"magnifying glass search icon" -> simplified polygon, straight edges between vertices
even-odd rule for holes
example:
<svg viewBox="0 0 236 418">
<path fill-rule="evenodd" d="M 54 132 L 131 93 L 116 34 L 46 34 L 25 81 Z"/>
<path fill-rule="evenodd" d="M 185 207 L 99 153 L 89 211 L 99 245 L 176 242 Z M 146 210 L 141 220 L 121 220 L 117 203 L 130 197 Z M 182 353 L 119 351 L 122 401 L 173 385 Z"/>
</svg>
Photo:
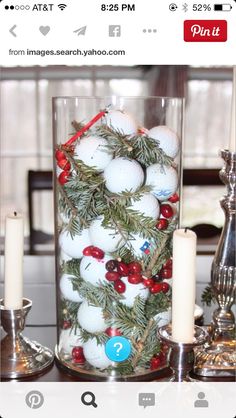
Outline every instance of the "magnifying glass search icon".
<svg viewBox="0 0 236 418">
<path fill-rule="evenodd" d="M 84 392 L 81 397 L 81 401 L 84 405 L 89 406 L 93 406 L 95 408 L 99 407 L 98 406 L 95 401 L 96 401 L 96 398 L 94 393 L 89 391 L 85 392 Z"/>
</svg>

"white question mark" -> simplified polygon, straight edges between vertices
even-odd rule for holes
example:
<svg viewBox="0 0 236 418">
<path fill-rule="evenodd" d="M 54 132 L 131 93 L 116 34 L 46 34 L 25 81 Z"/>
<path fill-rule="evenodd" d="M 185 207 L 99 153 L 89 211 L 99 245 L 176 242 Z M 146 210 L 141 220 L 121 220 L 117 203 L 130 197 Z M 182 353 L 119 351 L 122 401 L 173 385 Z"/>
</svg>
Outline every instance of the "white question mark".
<svg viewBox="0 0 236 418">
<path fill-rule="evenodd" d="M 116 350 L 116 352 L 117 354 L 115 355 L 119 356 L 120 349 L 121 351 L 123 347 L 123 344 L 119 342 L 118 342 L 114 344 L 114 348 L 118 346 L 120 347 Z"/>
</svg>

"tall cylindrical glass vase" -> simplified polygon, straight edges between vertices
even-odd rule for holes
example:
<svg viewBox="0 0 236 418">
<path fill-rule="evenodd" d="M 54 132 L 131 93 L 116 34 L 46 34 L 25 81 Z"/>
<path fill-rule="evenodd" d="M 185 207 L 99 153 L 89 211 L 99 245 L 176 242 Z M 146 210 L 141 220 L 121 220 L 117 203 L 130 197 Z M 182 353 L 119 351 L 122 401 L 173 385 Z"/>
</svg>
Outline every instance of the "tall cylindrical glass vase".
<svg viewBox="0 0 236 418">
<path fill-rule="evenodd" d="M 56 348 L 56 357 L 59 365 L 70 372 L 89 380 L 152 380 L 165 366 L 165 348 L 158 342 L 157 329 L 170 321 L 172 261 L 172 233 L 178 225 L 181 176 L 181 151 L 183 104 L 182 99 L 154 97 L 145 98 L 131 97 L 90 98 L 85 97 L 59 97 L 53 99 L 55 211 L 56 245 L 56 270 L 58 321 L 58 342 Z"/>
</svg>

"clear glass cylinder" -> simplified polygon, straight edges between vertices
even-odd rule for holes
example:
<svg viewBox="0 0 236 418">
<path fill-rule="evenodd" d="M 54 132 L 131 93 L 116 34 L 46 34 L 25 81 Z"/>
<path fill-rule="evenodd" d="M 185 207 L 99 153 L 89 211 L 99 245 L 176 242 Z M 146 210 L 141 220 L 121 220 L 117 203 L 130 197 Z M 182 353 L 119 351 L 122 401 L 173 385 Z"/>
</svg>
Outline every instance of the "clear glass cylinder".
<svg viewBox="0 0 236 418">
<path fill-rule="evenodd" d="M 166 365 L 166 347 L 161 346 L 157 337 L 157 328 L 170 322 L 172 261 L 172 233 L 178 225 L 180 209 L 181 161 L 183 109 L 183 100 L 174 98 L 150 97 L 111 97 L 101 98 L 79 97 L 59 97 L 53 99 L 55 214 L 57 302 L 58 312 L 58 342 L 56 348 L 56 358 L 59 366 L 87 380 L 150 380 L 155 378 Z"/>
</svg>

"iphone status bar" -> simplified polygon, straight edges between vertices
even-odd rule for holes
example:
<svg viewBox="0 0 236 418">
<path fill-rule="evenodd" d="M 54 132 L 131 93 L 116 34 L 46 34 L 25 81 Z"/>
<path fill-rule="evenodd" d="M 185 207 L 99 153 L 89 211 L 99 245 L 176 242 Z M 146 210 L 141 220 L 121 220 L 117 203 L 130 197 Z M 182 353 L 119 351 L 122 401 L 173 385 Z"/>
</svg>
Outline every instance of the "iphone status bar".
<svg viewBox="0 0 236 418">
<path fill-rule="evenodd" d="M 81 11 L 85 10 L 87 6 L 91 4 L 91 0 L 81 6 L 72 1 L 68 2 L 64 1 L 55 3 L 38 3 L 30 1 L 27 4 L 10 0 L 0 0 L 0 3 L 2 7 L 1 11 L 5 10 L 11 12 L 52 12 L 60 11 L 61 12 L 70 10 L 77 8 Z M 198 13 L 207 14 L 215 12 L 229 12 L 236 8 L 236 0 L 232 0 L 222 3 L 195 3 L 183 2 L 179 3 L 173 2 L 169 3 L 165 2 L 164 8 L 170 12 L 176 12 L 185 14 L 188 13 Z M 135 3 L 101 3 L 97 2 L 94 5 L 96 13 L 101 12 L 109 13 L 109 15 L 122 13 L 123 15 L 128 14 L 130 15 L 144 9 L 143 5 L 138 1 Z M 152 13 L 153 7 L 150 7 L 152 0 L 151 0 L 149 6 L 145 6 L 145 12 L 147 16 Z M 160 10 L 163 8 L 160 3 L 156 8 Z"/>
</svg>

